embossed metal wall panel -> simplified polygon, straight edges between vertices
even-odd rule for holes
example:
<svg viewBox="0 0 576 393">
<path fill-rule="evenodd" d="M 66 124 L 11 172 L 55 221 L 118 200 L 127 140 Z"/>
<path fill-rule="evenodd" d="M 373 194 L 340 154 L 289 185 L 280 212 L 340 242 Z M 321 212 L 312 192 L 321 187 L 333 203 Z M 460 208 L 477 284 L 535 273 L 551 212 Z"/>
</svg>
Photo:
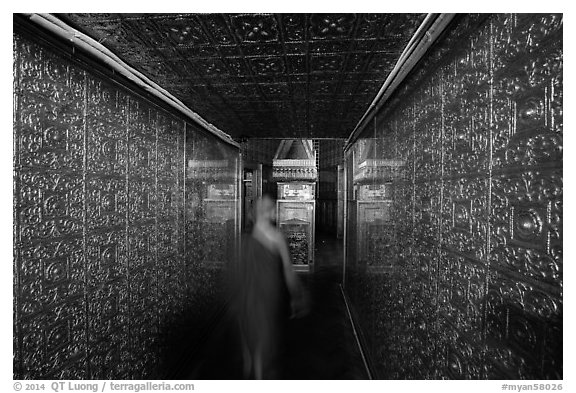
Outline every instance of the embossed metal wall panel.
<svg viewBox="0 0 576 393">
<path fill-rule="evenodd" d="M 194 308 L 186 312 L 200 320 L 210 314 L 223 294 L 223 287 L 217 284 L 223 282 L 223 269 L 235 251 L 238 223 L 237 210 L 238 192 L 216 198 L 210 195 L 210 187 L 218 187 L 237 190 L 239 159 L 237 150 L 223 145 L 199 132 L 196 126 L 186 123 L 185 142 L 185 184 L 184 188 L 186 203 L 184 222 L 186 230 L 184 242 L 186 267 L 186 277 L 188 284 L 188 298 L 194 299 Z"/>
<path fill-rule="evenodd" d="M 21 357 L 18 365 L 19 375 L 26 378 L 39 373 L 47 377 L 70 377 L 86 369 L 86 332 L 84 327 L 88 319 L 84 307 L 84 284 L 85 280 L 83 230 L 83 206 L 84 202 L 82 160 L 84 149 L 82 136 L 83 126 L 83 73 L 77 72 L 69 73 L 67 67 L 55 62 L 53 56 L 19 40 L 15 40 L 18 55 L 15 59 L 15 96 L 17 100 L 15 118 L 15 164 L 19 170 L 15 172 L 15 245 L 17 285 L 15 289 L 17 331 L 19 335 L 14 337 Z M 56 101 L 62 98 L 62 106 Z"/>
<path fill-rule="evenodd" d="M 171 335 L 170 329 L 173 328 L 175 316 L 181 315 L 185 311 L 186 305 L 188 283 L 186 273 L 186 261 L 182 257 L 184 253 L 184 195 L 183 191 L 184 173 L 184 132 L 183 134 L 184 123 L 159 112 L 157 122 L 158 126 L 157 163 L 156 169 L 157 175 L 157 260 L 163 267 L 157 276 L 159 325 L 161 330 L 166 332 L 167 337 Z"/>
<path fill-rule="evenodd" d="M 355 126 L 393 68 L 399 56 L 424 18 L 426 14 L 262 14 L 129 14 L 93 13 L 89 14 L 58 14 L 61 18 L 106 46 L 128 63 L 164 88 L 211 123 L 238 139 L 276 137 L 311 139 L 315 137 L 345 138 Z"/>
<path fill-rule="evenodd" d="M 518 379 L 557 379 L 563 376 L 562 351 L 562 193 L 562 15 L 500 14 L 461 16 L 419 66 L 349 151 L 347 167 L 351 175 L 352 153 L 367 140 L 375 138 L 388 148 L 378 149 L 380 159 L 406 159 L 402 178 L 394 181 L 392 213 L 397 234 L 389 236 L 401 250 L 391 258 L 392 268 L 384 274 L 373 272 L 357 263 L 353 236 L 348 236 L 346 287 L 358 311 L 360 323 L 371 344 L 371 355 L 378 375 L 383 378 Z"/>
<path fill-rule="evenodd" d="M 201 299 L 191 296 L 190 285 L 211 294 L 222 285 L 220 272 L 225 264 L 211 268 L 215 273 L 198 278 L 199 270 L 191 270 L 185 254 L 199 248 L 206 255 L 213 246 L 201 240 L 201 234 L 208 223 L 201 221 L 185 245 L 186 195 L 184 191 L 186 132 L 200 139 L 200 129 L 186 131 L 185 122 L 112 82 L 85 70 L 74 61 L 60 56 L 58 51 L 39 44 L 23 33 L 14 35 L 14 369 L 15 379 L 144 379 L 161 376 L 162 347 L 186 311 L 205 308 L 206 300 L 215 307 L 220 299 L 216 296 Z M 222 241 L 234 251 L 237 233 L 237 193 L 233 193 L 230 206 L 233 218 Z M 237 166 L 239 151 L 230 147 L 219 147 Z M 237 177 L 233 169 L 226 177 L 234 189 Z M 222 143 L 203 135 L 207 142 L 217 147 Z M 202 321 L 189 325 L 192 330 L 202 329 Z M 204 193 L 199 195 L 200 201 L 207 199 Z M 203 259 L 193 262 L 202 266 Z"/>
</svg>

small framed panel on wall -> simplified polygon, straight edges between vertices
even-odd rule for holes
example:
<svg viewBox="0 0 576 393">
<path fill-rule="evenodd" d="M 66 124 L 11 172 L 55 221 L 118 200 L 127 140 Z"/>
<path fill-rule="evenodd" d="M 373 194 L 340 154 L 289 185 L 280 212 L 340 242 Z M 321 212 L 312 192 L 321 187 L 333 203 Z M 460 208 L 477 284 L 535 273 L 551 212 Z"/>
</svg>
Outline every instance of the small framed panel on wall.
<svg viewBox="0 0 576 393">
<path fill-rule="evenodd" d="M 301 272 L 308 272 L 313 270 L 314 262 L 315 218 L 315 210 L 316 206 L 315 195 L 315 183 L 291 182 L 286 183 L 278 182 L 278 189 L 277 214 L 277 223 L 279 228 L 285 235 L 287 239 L 294 269 Z"/>
</svg>

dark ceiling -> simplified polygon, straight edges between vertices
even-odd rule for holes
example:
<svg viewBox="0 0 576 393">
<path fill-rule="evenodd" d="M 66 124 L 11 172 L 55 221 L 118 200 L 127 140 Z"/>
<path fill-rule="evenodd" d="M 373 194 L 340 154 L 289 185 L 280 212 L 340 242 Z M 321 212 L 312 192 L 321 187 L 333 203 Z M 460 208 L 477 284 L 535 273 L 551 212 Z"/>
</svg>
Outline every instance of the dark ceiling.
<svg viewBox="0 0 576 393">
<path fill-rule="evenodd" d="M 133 67 L 147 76 L 209 122 L 236 139 L 271 137 L 309 138 L 347 138 L 374 98 L 408 42 L 424 18 L 426 14 L 58 14 L 61 19 L 100 42 Z"/>
</svg>

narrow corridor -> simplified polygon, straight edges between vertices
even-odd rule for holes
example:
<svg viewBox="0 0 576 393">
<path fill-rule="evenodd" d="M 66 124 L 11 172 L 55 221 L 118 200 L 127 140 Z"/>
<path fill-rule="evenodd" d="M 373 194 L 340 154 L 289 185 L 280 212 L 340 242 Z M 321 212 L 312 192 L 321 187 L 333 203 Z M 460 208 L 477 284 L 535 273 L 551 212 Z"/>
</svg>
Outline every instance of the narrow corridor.
<svg viewBox="0 0 576 393">
<path fill-rule="evenodd" d="M 231 280 L 259 275 L 231 273 L 244 265 L 243 236 L 256 221 L 257 201 L 267 196 L 276 199 L 274 220 L 287 241 L 293 265 L 310 296 L 311 310 L 304 318 L 287 321 L 285 340 L 269 339 L 259 318 L 243 331 L 254 358 L 276 355 L 270 342 L 283 342 L 282 379 L 491 380 L 563 380 L 564 337 L 563 194 L 563 14 L 504 13 L 250 14 L 216 13 L 80 13 L 61 14 L 13 13 L 13 127 L 11 147 L 13 156 L 12 257 L 13 380 L 133 380 L 242 379 L 242 352 L 231 308 L 240 315 L 254 304 L 287 304 L 263 292 L 246 298 L 238 288 L 270 287 L 284 292 L 280 264 L 275 268 L 275 279 Z M 241 309 L 228 306 L 230 298 L 244 303 Z M 289 275 L 289 291 L 298 293 Z M 250 261 L 266 261 L 254 254 Z"/>
<path fill-rule="evenodd" d="M 282 373 L 278 379 L 308 380 L 361 379 L 368 378 L 354 335 L 340 288 L 342 273 L 342 240 L 335 239 L 334 235 L 318 232 L 315 252 L 317 267 L 314 273 L 303 273 L 299 275 L 312 300 L 311 312 L 303 318 L 291 320 L 287 328 L 286 352 L 282 360 Z M 204 346 L 194 353 L 184 354 L 180 363 L 169 374 L 170 379 L 206 379 L 210 380 L 231 379 L 242 379 L 242 357 L 234 322 L 227 314 L 204 342 Z"/>
</svg>

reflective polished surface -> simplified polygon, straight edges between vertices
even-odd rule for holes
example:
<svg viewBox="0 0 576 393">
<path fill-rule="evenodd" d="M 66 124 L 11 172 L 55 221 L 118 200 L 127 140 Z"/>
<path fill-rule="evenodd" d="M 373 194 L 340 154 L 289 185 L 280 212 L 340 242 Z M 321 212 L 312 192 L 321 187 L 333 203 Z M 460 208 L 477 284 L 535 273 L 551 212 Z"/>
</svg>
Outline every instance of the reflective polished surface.
<svg viewBox="0 0 576 393">
<path fill-rule="evenodd" d="M 458 16 L 434 46 L 345 150 L 344 178 L 321 167 L 325 156 L 334 170 L 341 164 L 343 139 L 325 145 L 327 154 L 320 154 L 317 215 L 318 227 L 335 222 L 329 211 L 344 211 L 336 196 L 346 193 L 345 213 L 337 228 L 345 228 L 345 270 L 336 254 L 319 258 L 316 274 L 303 277 L 315 301 L 312 314 L 291 324 L 285 371 L 286 378 L 365 378 L 338 286 L 343 279 L 374 376 L 385 379 L 562 379 L 563 371 L 563 16 L 551 14 L 464 14 Z M 59 42 L 21 22 L 13 36 L 14 155 L 13 160 L 13 374 L 15 379 L 152 379 L 173 375 L 196 378 L 236 375 L 234 337 L 223 320 L 224 269 L 238 247 L 241 153 L 155 101 L 68 43 Z M 72 14 L 62 16 L 110 47 L 202 115 L 249 147 L 243 158 L 262 164 L 275 142 L 251 137 L 302 138 L 347 137 L 363 114 L 423 15 L 364 15 L 180 14 L 176 15 Z M 268 191 L 276 185 L 269 181 L 261 187 Z M 214 336 L 204 334 L 215 325 Z"/>
<path fill-rule="evenodd" d="M 380 377 L 398 379 L 561 379 L 563 374 L 562 347 L 563 296 L 562 221 L 563 190 L 562 49 L 562 15 L 496 14 L 462 16 L 399 91 L 394 100 L 380 112 L 347 154 L 349 223 L 348 229 L 346 286 L 369 340 L 370 356 Z M 376 237 L 366 228 L 372 223 L 362 212 L 355 190 L 364 183 L 376 188 L 385 183 L 391 185 L 390 218 Z M 404 162 L 400 172 L 394 175 L 381 171 L 365 172 L 368 160 Z M 377 250 L 378 258 L 363 258 L 369 250 Z"/>
<path fill-rule="evenodd" d="M 340 288 L 343 256 L 342 241 L 329 234 L 318 232 L 315 258 L 317 267 L 314 273 L 304 273 L 299 275 L 311 299 L 312 308 L 309 314 L 303 318 L 290 320 L 286 328 L 286 342 L 281 345 L 285 348 L 281 360 L 281 369 L 278 379 L 313 380 L 367 379 L 368 375 L 364 366 L 345 306 Z M 221 323 L 214 328 L 202 347 L 194 356 L 183 354 L 179 365 L 169 377 L 175 379 L 242 379 L 242 358 L 237 329 L 232 318 L 224 317 Z"/>
<path fill-rule="evenodd" d="M 220 196 L 209 198 L 216 188 L 224 191 L 236 188 L 239 151 L 202 133 L 196 126 L 174 116 L 138 96 L 84 69 L 28 38 L 14 35 L 14 329 L 14 379 L 143 379 L 153 377 L 163 369 L 162 359 L 171 339 L 183 321 L 191 318 L 196 321 L 188 336 L 197 336 L 207 316 L 219 305 L 222 288 L 222 268 L 234 251 L 239 225 L 237 218 L 238 193 L 221 192 Z"/>
</svg>

